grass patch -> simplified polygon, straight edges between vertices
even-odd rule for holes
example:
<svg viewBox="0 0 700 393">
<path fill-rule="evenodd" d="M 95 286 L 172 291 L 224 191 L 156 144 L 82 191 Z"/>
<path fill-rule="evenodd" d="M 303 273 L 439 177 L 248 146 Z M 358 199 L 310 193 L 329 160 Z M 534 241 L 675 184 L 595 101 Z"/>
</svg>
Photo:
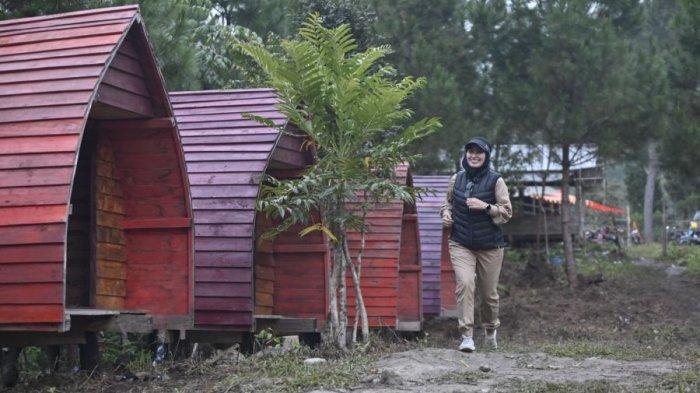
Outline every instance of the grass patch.
<svg viewBox="0 0 700 393">
<path fill-rule="evenodd" d="M 375 355 L 363 353 L 357 350 L 335 359 L 330 359 L 325 363 L 314 365 L 305 365 L 303 362 L 306 358 L 319 355 L 307 348 L 303 347 L 281 355 L 273 356 L 251 357 L 226 370 L 228 375 L 219 382 L 216 390 L 248 392 L 258 391 L 275 392 L 297 392 L 315 389 L 331 388 L 335 389 L 346 388 L 359 384 L 363 376 L 369 373 L 372 364 L 376 359 Z"/>
<path fill-rule="evenodd" d="M 678 343 L 659 342 L 646 345 L 632 342 L 610 341 L 567 341 L 557 344 L 543 344 L 541 348 L 542 351 L 551 355 L 563 357 L 569 357 L 577 359 L 583 359 L 592 357 L 607 358 L 619 360 L 638 360 L 661 359 L 692 360 L 697 358 L 700 354 L 696 349 L 683 346 Z"/>
<path fill-rule="evenodd" d="M 607 393 L 630 392 L 631 390 L 626 389 L 622 386 L 607 381 L 599 380 L 591 380 L 593 381 L 558 383 L 539 381 L 518 381 L 497 387 L 497 391 L 502 392 L 525 393 Z"/>
<path fill-rule="evenodd" d="M 696 392 L 700 391 L 700 369 L 694 369 L 696 370 L 684 371 L 676 373 L 665 374 L 657 385 L 658 388 L 668 391 L 679 392 Z"/>
<path fill-rule="evenodd" d="M 700 247 L 692 245 L 685 245 L 681 246 L 674 243 L 669 243 L 667 249 L 667 256 L 662 256 L 662 246 L 658 243 L 651 243 L 653 244 L 636 245 L 629 247 L 626 251 L 628 258 L 636 259 L 645 258 L 657 260 L 682 266 L 686 268 L 686 274 L 696 276 L 700 276 Z"/>
</svg>

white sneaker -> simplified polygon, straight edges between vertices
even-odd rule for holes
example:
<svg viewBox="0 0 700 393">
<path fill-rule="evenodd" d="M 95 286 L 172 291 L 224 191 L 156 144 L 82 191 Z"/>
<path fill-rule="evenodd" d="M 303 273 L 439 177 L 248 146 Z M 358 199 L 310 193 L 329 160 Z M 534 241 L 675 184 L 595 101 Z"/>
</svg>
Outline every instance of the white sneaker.
<svg viewBox="0 0 700 393">
<path fill-rule="evenodd" d="M 485 331 L 485 344 L 489 349 L 493 349 L 494 350 L 498 348 L 497 341 L 496 336 L 497 338 L 497 330 L 494 329 L 492 333 L 490 335 L 488 331 Z"/>
<path fill-rule="evenodd" d="M 462 336 L 462 340 L 459 346 L 459 350 L 463 352 L 471 352 L 475 351 L 475 347 L 473 339 L 471 336 Z"/>
</svg>

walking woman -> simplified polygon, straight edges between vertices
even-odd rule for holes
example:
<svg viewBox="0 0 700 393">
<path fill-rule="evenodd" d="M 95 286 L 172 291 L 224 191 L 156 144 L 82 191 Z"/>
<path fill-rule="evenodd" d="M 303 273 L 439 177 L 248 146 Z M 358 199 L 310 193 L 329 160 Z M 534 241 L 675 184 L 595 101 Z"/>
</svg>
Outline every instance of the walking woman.
<svg viewBox="0 0 700 393">
<path fill-rule="evenodd" d="M 482 316 L 486 345 L 493 349 L 497 348 L 496 336 L 499 325 L 499 298 L 497 287 L 504 254 L 504 242 L 500 225 L 506 223 L 512 217 L 512 208 L 507 187 L 500 174 L 490 169 L 491 144 L 480 136 L 468 141 L 464 148 L 465 152 L 462 162 L 463 170 L 452 176 L 449 182 L 446 199 L 441 210 L 443 225 L 451 228 L 449 247 L 451 260 L 456 276 L 456 295 L 458 307 L 458 321 L 462 339 L 459 347 L 460 351 L 471 352 L 475 350 L 473 336 L 474 320 L 475 279 L 478 282 L 482 297 Z"/>
</svg>

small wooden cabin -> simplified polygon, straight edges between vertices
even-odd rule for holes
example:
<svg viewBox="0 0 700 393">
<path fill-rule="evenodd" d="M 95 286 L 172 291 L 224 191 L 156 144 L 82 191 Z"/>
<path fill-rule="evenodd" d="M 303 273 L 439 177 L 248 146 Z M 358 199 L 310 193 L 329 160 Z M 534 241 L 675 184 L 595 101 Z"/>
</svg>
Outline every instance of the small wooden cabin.
<svg viewBox="0 0 700 393">
<path fill-rule="evenodd" d="M 377 206 L 367 214 L 366 221 L 368 231 L 365 235 L 365 245 L 361 273 L 362 293 L 371 328 L 394 328 L 401 331 L 420 331 L 422 327 L 422 307 L 421 254 L 417 221 L 416 206 L 398 201 Z M 400 165 L 396 171 L 396 181 L 413 186 L 413 179 L 408 165 Z M 355 315 L 355 296 L 352 283 L 352 277 L 348 274 L 348 306 L 350 322 L 351 326 Z M 360 234 L 352 231 L 349 235 L 349 246 L 350 254 L 353 259 L 357 258 L 360 248 Z"/>
<path fill-rule="evenodd" d="M 427 316 L 440 316 L 441 294 L 441 263 L 443 236 L 443 227 L 440 210 L 444 202 L 449 178 L 445 176 L 414 176 L 414 186 L 426 189 L 428 193 L 417 201 L 418 223 L 420 235 L 422 270 L 423 302 L 423 314 Z"/>
<path fill-rule="evenodd" d="M 153 325 L 141 325 L 140 330 L 152 328 L 180 330 L 190 325 L 192 304 L 192 222 L 183 156 L 167 94 L 137 6 L 127 6 L 13 20 L 0 21 L 0 331 L 13 332 L 56 332 L 102 330 L 105 322 L 119 315 L 151 313 Z M 0 332 L 0 345 L 37 345 L 31 339 L 23 344 L 19 336 Z"/>
<path fill-rule="evenodd" d="M 295 177 L 312 162 L 313 157 L 302 145 L 305 139 L 287 125 L 287 120 L 276 108 L 279 99 L 272 89 L 249 89 L 244 90 L 184 92 L 170 93 L 173 103 L 186 158 L 194 212 L 195 236 L 195 332 L 187 334 L 201 341 L 211 340 L 215 332 L 249 332 L 272 326 L 278 334 L 316 332 L 325 318 L 328 306 L 326 291 L 329 252 L 325 237 L 318 232 L 299 239 L 298 233 L 301 228 L 294 228 L 276 238 L 273 243 L 259 241 L 259 236 L 276 223 L 255 212 L 261 181 L 266 173 L 280 179 Z M 289 131 L 284 133 L 245 117 L 247 113 L 267 118 Z"/>
</svg>

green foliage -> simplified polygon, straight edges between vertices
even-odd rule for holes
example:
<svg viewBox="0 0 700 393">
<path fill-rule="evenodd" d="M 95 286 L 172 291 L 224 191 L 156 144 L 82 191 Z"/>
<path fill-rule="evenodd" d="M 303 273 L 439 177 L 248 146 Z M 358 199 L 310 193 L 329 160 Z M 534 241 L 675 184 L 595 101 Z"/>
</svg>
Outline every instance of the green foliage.
<svg viewBox="0 0 700 393">
<path fill-rule="evenodd" d="M 359 351 L 354 351 L 338 359 L 330 359 L 327 363 L 309 366 L 303 363 L 304 358 L 320 355 L 305 347 L 301 347 L 279 356 L 272 356 L 252 357 L 236 365 L 234 369 L 229 371 L 226 378 L 220 381 L 215 390 L 228 391 L 302 392 L 317 389 L 339 389 L 348 388 L 358 384 L 363 376 L 368 373 L 376 357 L 372 355 L 367 355 Z"/>
<path fill-rule="evenodd" d="M 290 2 L 290 11 L 291 23 L 294 28 L 301 27 L 309 14 L 316 13 L 321 17 L 323 25 L 330 28 L 334 28 L 344 24 L 348 25 L 355 40 L 358 46 L 358 50 L 362 51 L 368 49 L 371 45 L 376 43 L 377 39 L 372 30 L 373 26 L 376 22 L 376 15 L 366 0 L 295 0 Z"/>
<path fill-rule="evenodd" d="M 300 27 L 298 40 L 282 40 L 280 44 L 284 54 L 278 57 L 259 45 L 247 43 L 240 44 L 241 50 L 255 60 L 268 76 L 270 85 L 278 91 L 281 99 L 280 110 L 292 123 L 311 138 L 307 148 L 313 150 L 317 160 L 298 180 L 279 180 L 270 178 L 263 188 L 258 208 L 270 216 L 278 217 L 283 220 L 282 230 L 296 223 L 306 223 L 310 212 L 320 210 L 324 215 L 324 222 L 336 236 L 345 234 L 346 228 L 361 228 L 363 224 L 358 212 L 347 210 L 346 203 L 358 200 L 360 194 L 366 204 L 391 200 L 414 201 L 414 189 L 392 181 L 397 166 L 414 157 L 406 152 L 409 144 L 431 133 L 441 125 L 437 119 L 423 119 L 405 126 L 414 113 L 403 106 L 406 99 L 426 83 L 424 79 L 407 77 L 397 82 L 390 78 L 396 72 L 389 66 L 380 67 L 376 63 L 390 52 L 388 47 L 371 48 L 363 52 L 352 53 L 358 47 L 347 24 L 330 29 L 323 26 L 321 17 L 315 13 Z"/>
<path fill-rule="evenodd" d="M 133 373 L 140 372 L 149 372 L 152 368 L 152 356 L 150 351 L 146 349 L 147 347 L 146 343 L 133 337 L 133 340 L 118 333 L 106 332 L 104 336 L 101 357 L 102 362 L 118 371 L 122 371 L 127 370 Z"/>
</svg>

